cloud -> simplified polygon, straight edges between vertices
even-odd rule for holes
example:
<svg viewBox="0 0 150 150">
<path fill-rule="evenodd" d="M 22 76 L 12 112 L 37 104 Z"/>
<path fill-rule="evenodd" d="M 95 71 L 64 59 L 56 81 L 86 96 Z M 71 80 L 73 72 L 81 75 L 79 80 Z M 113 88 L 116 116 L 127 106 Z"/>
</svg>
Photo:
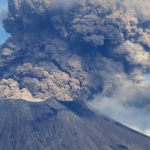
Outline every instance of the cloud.
<svg viewBox="0 0 150 150">
<path fill-rule="evenodd" d="M 148 129 L 144 131 L 145 134 L 149 136 L 150 136 L 150 129 Z"/>
<path fill-rule="evenodd" d="M 145 134 L 149 136 L 149 128 L 150 124 L 149 119 L 150 112 L 148 112 L 143 108 L 139 108 L 135 106 L 129 106 L 121 103 L 121 102 L 119 99 L 103 97 L 103 98 L 97 97 L 97 101 L 91 102 L 88 103 L 97 110 L 101 112 L 107 116 L 108 116 L 113 119 L 118 121 L 127 126 L 137 131 Z"/>
<path fill-rule="evenodd" d="M 75 5 L 76 0 L 69 0 L 71 1 L 65 0 L 51 0 L 51 7 L 54 7 L 51 9 L 60 9 L 67 10 L 71 8 L 72 6 L 73 8 L 74 3 Z"/>
<path fill-rule="evenodd" d="M 147 11 L 149 11 L 144 4 L 138 9 L 140 2 L 136 3 L 127 1 L 122 2 L 115 0 L 109 2 L 101 0 L 87 1 L 82 0 L 78 1 L 71 1 L 68 3 L 65 1 L 43 1 L 23 1 L 25 0 L 16 1 L 9 1 L 9 14 L 8 18 L 4 20 L 4 28 L 14 36 L 9 39 L 1 49 L 0 57 L 1 59 L 0 64 L 2 71 L 4 66 L 10 68 L 13 61 L 17 62 L 13 66 L 16 71 L 19 66 L 24 68 L 24 64 L 30 64 L 32 69 L 40 67 L 44 70 L 40 72 L 46 72 L 50 75 L 53 74 L 48 64 L 52 64 L 52 69 L 65 75 L 66 81 L 73 80 L 81 92 L 75 92 L 72 87 L 68 88 L 69 93 L 73 93 L 78 94 L 73 97 L 69 94 L 70 99 L 86 97 L 82 95 L 87 95 L 86 98 L 91 97 L 95 94 L 100 94 L 107 97 L 121 97 L 119 93 L 125 94 L 130 89 L 131 93 L 126 96 L 126 100 L 135 102 L 136 95 L 142 95 L 142 91 L 149 91 L 149 85 L 144 82 L 144 74 L 149 72 L 149 45 L 148 41 L 149 35 L 149 19 Z M 25 84 L 27 89 L 30 83 L 26 84 L 25 78 L 29 78 L 38 84 L 42 84 L 41 77 L 35 75 L 32 70 L 24 76 L 14 71 L 7 73 L 4 72 L 2 76 L 5 78 L 13 78 L 23 87 Z M 53 7 L 54 5 L 71 8 L 71 12 L 69 9 L 64 9 Z M 29 88 L 30 92 L 37 97 L 39 90 L 36 94 L 32 88 Z M 144 99 L 147 95 L 145 96 L 137 96 Z M 54 81 L 54 79 L 48 77 L 50 81 Z M 18 62 L 21 58 L 23 63 Z M 60 85 L 64 84 L 62 79 Z M 46 93 L 45 97 L 51 95 Z M 139 13 L 143 17 L 139 18 Z M 133 8 L 133 3 L 136 6 Z M 122 98 L 122 101 L 127 101 Z M 52 76 L 55 78 L 56 74 Z M 46 64 L 44 66 L 40 64 Z"/>
<path fill-rule="evenodd" d="M 10 98 L 17 99 L 21 98 L 29 101 L 40 101 L 40 99 L 37 99 L 33 98 L 32 94 L 25 88 L 21 89 L 19 87 L 18 83 L 12 79 L 2 79 L 0 82 L 0 91 L 1 97 L 2 99 L 6 99 Z"/>
</svg>

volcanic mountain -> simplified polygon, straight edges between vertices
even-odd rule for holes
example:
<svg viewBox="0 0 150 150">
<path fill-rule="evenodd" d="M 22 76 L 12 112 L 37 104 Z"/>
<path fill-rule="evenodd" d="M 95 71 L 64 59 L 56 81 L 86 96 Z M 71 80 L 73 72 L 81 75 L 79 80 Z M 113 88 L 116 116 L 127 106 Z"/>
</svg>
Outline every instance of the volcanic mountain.
<svg viewBox="0 0 150 150">
<path fill-rule="evenodd" d="M 150 16 L 149 1 L 135 0 L 99 0 L 8 0 L 8 16 L 3 21 L 4 28 L 11 35 L 4 44 L 0 45 L 0 149 L 3 150 L 150 150 L 150 138 L 133 130 L 132 130 L 94 110 L 85 101 L 95 101 L 98 99 L 100 106 L 109 99 L 108 103 L 113 102 L 117 104 L 114 108 L 118 108 L 119 106 L 133 108 L 141 115 L 141 111 L 149 120 L 150 106 L 150 84 L 145 81 L 145 74 L 150 73 Z M 142 122 L 141 119 L 138 123 Z"/>
<path fill-rule="evenodd" d="M 116 122 L 101 114 L 94 111 L 87 105 L 82 101 L 59 101 L 53 98 L 40 102 L 31 102 L 19 99 L 17 100 L 10 99 L 4 100 L 0 100 L 0 118 L 1 122 L 0 129 L 0 149 L 3 150 L 150 150 L 150 138 L 126 127 L 117 122 Z"/>
</svg>

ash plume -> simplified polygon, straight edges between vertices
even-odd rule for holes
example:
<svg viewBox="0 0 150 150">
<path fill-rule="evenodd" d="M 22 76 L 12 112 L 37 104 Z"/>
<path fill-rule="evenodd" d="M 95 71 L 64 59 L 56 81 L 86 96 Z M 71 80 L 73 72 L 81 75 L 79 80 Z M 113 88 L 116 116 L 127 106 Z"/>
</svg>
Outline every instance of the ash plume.
<svg viewBox="0 0 150 150">
<path fill-rule="evenodd" d="M 0 48 L 0 80 L 1 98 L 13 97 L 14 98 L 23 97 L 42 100 L 49 97 L 55 97 L 61 100 L 73 100 L 80 99 L 87 100 L 108 98 L 117 99 L 118 102 L 124 105 L 134 106 L 138 108 L 142 108 L 149 110 L 150 104 L 149 95 L 150 84 L 145 81 L 145 74 L 150 73 L 150 23 L 149 10 L 150 3 L 148 0 L 144 2 L 134 0 L 131 2 L 128 0 L 111 0 L 111 2 L 106 0 L 73 0 L 69 1 L 51 0 L 8 0 L 8 7 L 9 11 L 8 16 L 3 22 L 5 29 L 11 36 Z"/>
<path fill-rule="evenodd" d="M 64 101 L 80 99 L 81 100 L 89 100 L 93 106 L 99 109 L 109 116 L 126 124 L 143 131 L 148 134 L 150 125 L 149 121 L 150 99 L 150 83 L 146 81 L 145 75 L 150 72 L 150 17 L 149 0 L 142 1 L 116 0 L 92 0 L 70 0 L 69 2 L 66 0 L 8 0 L 8 8 L 9 12 L 7 18 L 3 20 L 4 29 L 12 35 L 4 44 L 0 46 L 0 98 L 22 98 L 27 100 L 38 101 L 53 97 Z M 122 120 L 123 117 L 127 119 Z"/>
</svg>

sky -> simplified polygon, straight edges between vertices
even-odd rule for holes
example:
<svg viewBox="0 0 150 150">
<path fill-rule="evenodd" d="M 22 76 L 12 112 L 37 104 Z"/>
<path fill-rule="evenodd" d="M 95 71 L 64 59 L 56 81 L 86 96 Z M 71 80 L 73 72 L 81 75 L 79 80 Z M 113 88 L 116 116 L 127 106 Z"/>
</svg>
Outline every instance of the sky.
<svg viewBox="0 0 150 150">
<path fill-rule="evenodd" d="M 63 57 L 61 61 L 61 55 L 58 55 L 56 60 L 60 58 L 61 67 L 65 70 L 68 66 L 70 67 L 67 71 L 71 68 L 71 72 L 73 72 L 72 76 L 76 74 L 74 70 L 78 72 L 83 74 L 77 74 L 73 80 L 59 70 L 58 73 L 53 75 L 57 79 L 56 84 L 60 77 L 62 87 L 68 81 L 73 85 L 72 88 L 76 90 L 75 93 L 78 89 L 78 81 L 77 79 L 79 75 L 83 75 L 83 79 L 90 77 L 89 73 L 97 76 L 99 75 L 104 79 L 104 83 L 106 91 L 103 96 L 101 95 L 95 95 L 95 102 L 90 103 L 91 105 L 110 117 L 128 126 L 145 134 L 150 135 L 150 122 L 149 120 L 150 112 L 146 106 L 147 100 L 142 100 L 145 102 L 137 101 L 135 100 L 138 99 L 138 93 L 146 94 L 140 99 L 147 97 L 145 95 L 149 96 L 148 91 L 140 87 L 136 88 L 135 84 L 128 79 L 128 74 L 124 73 L 122 67 L 124 62 L 120 63 L 116 63 L 115 59 L 117 55 L 119 58 L 124 57 L 129 66 L 133 67 L 135 64 L 135 69 L 130 75 L 138 74 L 134 80 L 138 80 L 139 77 L 139 83 L 142 77 L 142 84 L 139 86 L 145 85 L 150 83 L 150 73 L 143 75 L 143 68 L 148 66 L 149 64 L 148 60 L 149 54 L 143 50 L 143 44 L 150 46 L 148 40 L 150 31 L 145 29 L 143 30 L 138 28 L 137 24 L 139 25 L 143 20 L 139 23 L 136 23 L 141 19 L 137 20 L 135 13 L 130 10 L 131 15 L 127 13 L 126 18 L 122 15 L 122 20 L 109 20 L 109 16 L 115 18 L 121 11 L 106 17 L 105 25 L 101 30 L 101 26 L 98 26 L 102 21 L 96 16 L 99 10 L 95 10 L 96 13 L 89 16 L 83 13 L 83 17 L 81 18 L 77 16 L 71 25 L 74 30 L 73 33 L 66 31 L 69 27 L 65 29 L 61 21 L 61 17 L 55 15 L 52 20 L 58 29 L 65 38 L 69 33 L 72 39 L 78 37 L 79 33 L 83 38 L 83 42 L 87 43 L 91 43 L 96 47 L 103 45 L 105 38 L 110 39 L 114 39 L 113 35 L 110 34 L 109 29 L 116 32 L 113 34 L 118 37 L 114 40 L 107 41 L 111 43 L 117 42 L 121 45 L 117 49 L 113 49 L 112 52 L 107 59 L 98 54 L 98 58 L 94 56 L 95 60 L 92 60 L 95 64 L 90 64 L 92 69 L 96 63 L 97 65 L 91 72 L 90 69 L 86 72 L 81 69 L 84 64 L 86 68 L 86 62 L 81 65 L 80 61 L 81 62 L 85 60 L 81 59 L 82 58 L 75 55 L 68 57 L 69 53 L 68 51 L 67 58 Z M 42 84 L 42 89 L 46 83 L 42 83 L 38 81 L 39 76 L 38 72 L 42 72 L 44 77 L 43 76 L 45 82 L 45 75 L 48 82 L 50 82 L 55 80 L 47 70 L 47 72 L 42 68 L 34 66 L 29 63 L 18 67 L 16 71 L 16 75 L 23 71 L 27 74 L 26 70 L 28 67 L 28 71 L 32 70 L 32 76 L 37 76 L 33 80 L 29 78 L 23 78 L 19 80 L 23 81 L 22 86 L 27 84 L 31 87 L 30 83 L 34 85 L 38 85 Z M 10 35 L 6 33 L 2 26 L 2 19 L 6 17 L 7 9 L 7 0 L 0 0 L 0 44 L 3 44 Z M 52 41 L 52 45 L 48 44 L 46 48 L 47 52 L 50 49 L 54 49 L 54 53 L 57 49 L 59 50 L 58 44 L 62 45 L 60 51 L 65 51 L 67 46 L 62 42 L 57 39 Z M 134 38 L 129 39 L 124 42 L 122 36 L 124 24 L 128 21 L 132 23 L 127 25 L 129 36 Z M 14 49 L 16 42 L 15 44 L 11 42 L 7 44 L 12 46 L 13 54 L 11 49 L 5 49 L 3 54 L 5 59 L 7 55 L 11 59 L 11 53 L 13 58 L 15 53 Z M 65 5 L 66 1 L 64 0 L 64 5 L 58 0 L 58 5 L 55 3 L 53 4 L 56 8 L 63 7 L 63 9 L 70 8 L 72 4 Z M 33 60 L 35 60 L 39 57 L 45 57 L 45 54 L 41 52 L 37 53 L 38 49 L 39 48 L 35 49 L 35 54 L 37 54 Z M 118 90 L 118 95 L 112 91 L 110 84 L 113 84 L 114 80 L 114 87 Z M 47 65 L 45 61 L 43 65 L 48 68 L 49 67 L 55 70 L 55 66 L 50 63 Z M 28 25 L 28 23 L 32 22 L 29 17 L 24 18 L 25 24 Z M 104 36 L 97 35 L 97 30 L 104 31 Z M 25 38 L 26 42 L 30 41 L 30 33 L 28 36 L 26 33 Z M 136 102 L 143 104 L 143 108 L 137 107 Z M 60 89 L 53 85 L 53 89 L 59 93 Z M 111 93 L 111 92 L 115 95 L 112 97 L 107 97 L 107 93 Z M 92 29 L 94 20 L 98 27 L 93 29 Z M 93 87 L 97 84 L 99 84 L 98 78 L 92 85 Z M 145 17 L 145 21 L 147 18 L 147 12 L 143 10 Z M 63 65 L 65 59 L 67 59 L 67 66 Z M 133 98 L 134 100 L 128 103 L 128 98 Z M 103 70 L 97 71 L 97 68 L 103 68 L 107 70 Z M 35 12 L 39 11 L 43 12 L 42 7 L 39 7 L 40 9 Z M 86 85 L 88 81 L 84 80 L 82 83 Z M 120 26 L 118 31 L 114 26 Z M 108 59 L 114 55 L 114 60 Z M 135 37 L 141 34 L 142 38 Z M 142 66 L 141 68 L 137 68 L 138 64 Z M 68 88 L 68 86 L 62 88 L 64 90 Z M 124 86 L 118 89 L 117 89 L 120 85 Z M 103 66 L 98 65 L 99 61 Z M 3 79 L 3 84 L 7 83 Z M 139 12 L 139 17 L 142 10 L 140 6 L 141 12 Z M 13 82 L 11 79 L 7 82 Z M 20 7 L 16 5 L 17 9 Z M 106 4 L 106 10 L 108 9 Z M 4 76 L 7 76 L 7 72 Z M 119 35 L 117 36 L 116 31 Z M 142 47 L 140 44 L 143 43 Z M 127 18 L 129 20 L 124 20 Z M 86 30 L 81 30 L 83 28 Z M 17 49 L 18 48 L 20 44 L 19 43 Z M 25 48 L 28 50 L 28 47 Z M 49 53 L 52 55 L 52 52 Z M 67 81 L 65 80 L 67 77 Z M 16 86 L 17 84 L 15 80 Z"/>
<path fill-rule="evenodd" d="M 5 40 L 11 35 L 9 34 L 5 31 L 3 27 L 2 20 L 3 19 L 7 17 L 7 0 L 1 0 L 0 3 L 0 44 L 2 44 L 6 41 Z"/>
</svg>

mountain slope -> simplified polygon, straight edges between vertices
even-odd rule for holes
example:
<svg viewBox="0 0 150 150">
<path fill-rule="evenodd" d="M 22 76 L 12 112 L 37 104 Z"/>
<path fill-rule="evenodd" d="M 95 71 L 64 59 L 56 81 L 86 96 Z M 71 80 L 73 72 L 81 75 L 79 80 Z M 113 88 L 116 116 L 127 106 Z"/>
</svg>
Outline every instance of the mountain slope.
<svg viewBox="0 0 150 150">
<path fill-rule="evenodd" d="M 0 122 L 1 120 L 0 129 L 0 149 L 5 150 L 69 150 L 150 150 L 150 138 L 146 136 L 132 130 L 100 114 L 98 114 L 93 111 L 91 111 L 85 103 L 81 101 L 65 102 L 54 99 L 48 99 L 42 102 L 29 102 L 22 100 L 15 100 L 12 99 L 8 100 L 0 100 Z"/>
</svg>

